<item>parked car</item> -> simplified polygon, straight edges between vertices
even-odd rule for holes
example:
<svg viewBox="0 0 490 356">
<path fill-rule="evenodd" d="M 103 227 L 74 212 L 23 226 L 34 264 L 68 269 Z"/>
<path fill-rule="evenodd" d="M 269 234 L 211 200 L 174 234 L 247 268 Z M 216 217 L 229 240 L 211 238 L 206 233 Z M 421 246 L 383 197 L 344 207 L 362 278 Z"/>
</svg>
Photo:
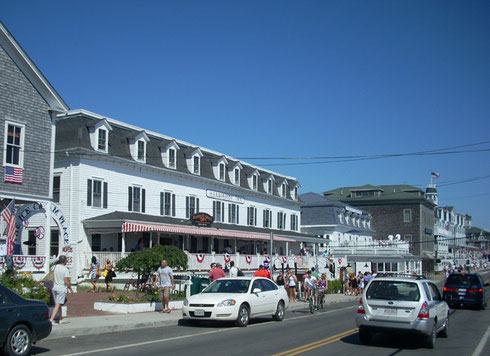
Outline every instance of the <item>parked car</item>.
<svg viewBox="0 0 490 356">
<path fill-rule="evenodd" d="M 45 338 L 50 334 L 52 327 L 49 317 L 49 311 L 48 306 L 44 302 L 36 300 L 25 299 L 1 284 L 0 285 L 0 344 L 5 354 L 18 356 L 30 354 L 32 344 L 41 339 Z"/>
<path fill-rule="evenodd" d="M 268 279 L 259 277 L 238 277 L 236 278 L 222 278 L 217 280 L 212 283 L 200 293 L 192 296 L 184 301 L 182 310 L 183 318 L 197 323 L 202 320 L 234 321 L 237 326 L 243 327 L 248 325 L 250 319 L 258 316 L 271 315 L 275 321 L 282 321 L 286 310 L 289 304 L 286 290 Z"/>
<path fill-rule="evenodd" d="M 458 306 L 470 306 L 485 309 L 487 305 L 487 301 L 485 289 L 485 285 L 481 277 L 478 273 L 454 273 L 449 275 L 443 288 L 443 298 L 451 308 Z"/>
<path fill-rule="evenodd" d="M 434 348 L 437 335 L 448 338 L 449 316 L 449 307 L 442 297 L 436 285 L 431 281 L 422 276 L 387 276 L 379 275 L 368 283 L 359 302 L 356 319 L 356 323 L 359 328 L 359 336 L 362 343 L 369 343 L 375 332 L 415 333 L 423 336 L 427 347 Z"/>
</svg>

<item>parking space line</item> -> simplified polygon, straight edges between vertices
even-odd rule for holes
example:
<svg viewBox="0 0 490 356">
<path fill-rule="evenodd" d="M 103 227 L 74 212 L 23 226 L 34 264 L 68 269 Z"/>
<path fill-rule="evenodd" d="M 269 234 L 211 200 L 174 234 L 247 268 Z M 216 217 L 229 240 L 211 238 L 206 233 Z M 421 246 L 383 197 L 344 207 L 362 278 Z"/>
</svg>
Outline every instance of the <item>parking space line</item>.
<svg viewBox="0 0 490 356">
<path fill-rule="evenodd" d="M 476 348 L 472 354 L 472 356 L 479 356 L 481 353 L 490 335 L 490 325 L 489 325 L 486 331 Z"/>
</svg>

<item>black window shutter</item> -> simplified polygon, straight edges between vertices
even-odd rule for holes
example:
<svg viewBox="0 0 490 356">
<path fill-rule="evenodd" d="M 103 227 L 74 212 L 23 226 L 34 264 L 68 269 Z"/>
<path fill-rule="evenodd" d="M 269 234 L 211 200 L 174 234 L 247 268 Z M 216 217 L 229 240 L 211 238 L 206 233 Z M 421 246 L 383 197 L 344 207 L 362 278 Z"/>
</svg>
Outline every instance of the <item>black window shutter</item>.
<svg viewBox="0 0 490 356">
<path fill-rule="evenodd" d="M 142 210 L 141 208 L 142 213 L 145 213 L 145 204 L 146 200 L 145 195 L 145 189 L 142 189 Z"/>
<path fill-rule="evenodd" d="M 266 224 L 266 214 L 268 214 L 267 210 L 263 210 L 263 227 L 267 227 Z"/>
<path fill-rule="evenodd" d="M 236 224 L 239 224 L 239 205 L 236 205 Z"/>
<path fill-rule="evenodd" d="M 132 211 L 132 187 L 128 187 L 128 211 Z"/>
<path fill-rule="evenodd" d="M 163 215 L 164 198 L 164 194 L 162 191 L 160 194 L 160 215 Z"/>
<path fill-rule="evenodd" d="M 190 218 L 190 204 L 189 206 L 190 200 L 189 202 L 190 198 L 190 197 L 187 196 L 186 199 L 186 218 Z"/>
<path fill-rule="evenodd" d="M 229 206 L 228 213 L 228 223 L 231 223 L 232 211 L 232 204 L 227 205 Z"/>
<path fill-rule="evenodd" d="M 176 207 L 175 205 L 176 201 L 175 194 L 172 194 L 172 216 L 175 216 L 176 214 Z"/>
<path fill-rule="evenodd" d="M 222 220 L 220 221 L 225 222 L 225 204 L 223 201 L 221 204 L 222 218 Z"/>
<path fill-rule="evenodd" d="M 104 182 L 103 187 L 104 185 L 103 200 L 103 208 L 107 208 L 108 206 L 108 183 L 106 182 Z"/>
<path fill-rule="evenodd" d="M 251 225 L 250 220 L 250 207 L 248 207 L 247 210 L 247 224 L 250 225 Z"/>
<path fill-rule="evenodd" d="M 200 212 L 199 205 L 199 198 L 196 198 L 196 209 L 195 213 L 199 213 Z"/>
<path fill-rule="evenodd" d="M 87 181 L 87 206 L 91 206 L 92 204 L 92 181 L 93 180 L 89 179 Z"/>
<path fill-rule="evenodd" d="M 257 208 L 254 208 L 254 226 L 258 225 L 257 224 Z"/>
<path fill-rule="evenodd" d="M 218 202 L 214 201 L 213 202 L 213 218 L 216 218 L 216 203 Z"/>
</svg>

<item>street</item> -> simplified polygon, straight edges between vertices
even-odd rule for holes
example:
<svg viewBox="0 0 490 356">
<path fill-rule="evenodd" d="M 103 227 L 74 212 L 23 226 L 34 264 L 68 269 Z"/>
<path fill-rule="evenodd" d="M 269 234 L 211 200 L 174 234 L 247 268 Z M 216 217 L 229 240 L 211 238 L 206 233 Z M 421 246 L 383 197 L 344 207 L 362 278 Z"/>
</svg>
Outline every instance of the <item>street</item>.
<svg viewBox="0 0 490 356">
<path fill-rule="evenodd" d="M 306 309 L 289 312 L 283 322 L 274 322 L 266 318 L 253 321 L 247 328 L 237 328 L 230 324 L 204 323 L 197 327 L 184 324 L 153 329 L 145 328 L 124 332 L 40 341 L 33 349 L 33 354 L 54 355 L 116 354 L 124 355 L 168 353 L 174 355 L 200 354 L 227 355 L 247 354 L 284 356 L 301 354 L 318 355 L 327 353 L 336 354 L 402 355 L 417 354 L 456 355 L 472 355 L 476 349 L 485 350 L 485 344 L 481 340 L 488 337 L 488 330 L 490 323 L 490 308 L 483 311 L 462 309 L 451 311 L 449 339 L 438 338 L 434 350 L 425 349 L 419 340 L 413 337 L 376 335 L 371 345 L 365 346 L 360 344 L 354 320 L 357 302 L 350 302 L 332 305 L 317 314 L 311 315 Z M 490 273 L 484 273 L 484 279 L 488 279 Z"/>
</svg>

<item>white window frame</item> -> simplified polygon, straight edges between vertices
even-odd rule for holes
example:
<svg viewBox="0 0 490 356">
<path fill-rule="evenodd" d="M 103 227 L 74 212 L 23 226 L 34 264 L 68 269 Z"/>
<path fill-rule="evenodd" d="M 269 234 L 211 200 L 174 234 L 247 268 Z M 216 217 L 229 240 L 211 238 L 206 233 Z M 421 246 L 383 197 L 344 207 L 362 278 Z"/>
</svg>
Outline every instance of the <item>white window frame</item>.
<svg viewBox="0 0 490 356">
<path fill-rule="evenodd" d="M 273 182 L 272 178 L 269 178 L 267 181 L 267 193 L 269 194 L 273 194 Z"/>
<path fill-rule="evenodd" d="M 222 181 L 225 181 L 225 175 L 226 165 L 222 162 L 218 164 L 218 179 Z"/>
<path fill-rule="evenodd" d="M 176 149 L 174 148 L 169 148 L 167 152 L 168 154 L 167 160 L 167 164 L 168 168 L 170 168 L 175 169 L 177 164 L 176 151 Z M 172 158 L 172 154 L 173 156 L 173 161 Z"/>
<path fill-rule="evenodd" d="M 254 206 L 249 206 L 247 209 L 247 225 L 250 226 L 257 226 L 257 208 Z"/>
<path fill-rule="evenodd" d="M 136 141 L 136 157 L 137 161 L 144 162 L 146 162 L 146 141 L 142 139 L 140 139 Z M 140 142 L 143 146 L 142 145 L 143 150 L 143 155 L 144 156 L 140 157 Z"/>
<path fill-rule="evenodd" d="M 25 139 L 25 125 L 17 123 L 10 121 L 5 121 L 4 140 L 4 146 L 3 165 L 6 166 L 18 167 L 23 168 L 24 159 Z M 13 145 L 19 148 L 19 155 L 17 164 L 11 163 L 7 163 L 7 156 L 8 134 L 8 129 L 9 125 L 12 126 L 17 127 L 21 129 L 19 146 Z"/>
<path fill-rule="evenodd" d="M 162 191 L 161 194 L 160 200 L 161 206 L 160 211 L 160 215 L 165 216 L 176 216 L 176 195 L 171 191 Z"/>
<path fill-rule="evenodd" d="M 240 185 L 240 169 L 238 168 L 236 168 L 233 170 L 234 174 L 233 181 L 235 185 Z"/>
<path fill-rule="evenodd" d="M 146 209 L 145 204 L 146 206 L 146 190 L 140 185 L 133 185 L 135 184 L 129 186 L 132 188 L 131 201 L 131 206 L 132 212 L 143 213 L 145 213 Z M 135 190 L 138 189 L 139 191 L 139 207 L 137 211 L 135 208 Z M 142 197 L 145 196 L 145 199 Z"/>
<path fill-rule="evenodd" d="M 252 178 L 252 190 L 257 191 L 258 189 L 258 176 L 257 174 L 253 174 L 251 180 Z"/>
<path fill-rule="evenodd" d="M 296 214 L 291 214 L 290 223 L 290 227 L 292 231 L 298 231 L 298 215 Z"/>
<path fill-rule="evenodd" d="M 235 224 L 239 224 L 239 206 L 238 204 L 230 203 L 228 205 L 228 223 Z"/>
<path fill-rule="evenodd" d="M 193 168 L 192 172 L 194 173 L 192 174 L 200 175 L 200 158 L 197 154 L 193 156 L 192 164 Z M 197 165 L 196 163 L 197 160 Z M 197 170 L 196 168 L 197 166 Z"/>
<path fill-rule="evenodd" d="M 223 202 L 218 200 L 214 200 L 213 203 L 213 215 L 214 221 L 219 222 L 224 222 L 225 220 L 225 203 Z"/>
<path fill-rule="evenodd" d="M 107 152 L 108 150 L 108 130 L 104 128 L 100 127 L 102 128 L 97 129 L 96 140 L 96 148 L 98 151 Z M 100 145 L 100 137 L 102 132 L 104 133 L 105 137 L 104 145 L 102 148 Z"/>
<path fill-rule="evenodd" d="M 97 177 L 91 177 L 87 179 L 90 180 L 91 185 L 90 187 L 90 191 L 88 191 L 87 194 L 90 192 L 90 199 L 91 200 L 87 200 L 87 206 L 91 206 L 92 208 L 103 209 L 107 209 L 108 204 L 107 199 L 108 201 L 108 194 L 106 190 L 108 189 L 108 183 L 101 178 Z M 95 191 L 96 183 L 100 184 L 100 204 L 95 205 L 96 198 Z M 60 192 L 61 194 L 61 189 Z M 88 195 L 87 198 L 88 199 Z"/>
<path fill-rule="evenodd" d="M 281 186 L 281 197 L 285 198 L 287 195 L 287 186 L 285 182 L 283 182 Z"/>
<path fill-rule="evenodd" d="M 268 209 L 264 209 L 263 218 L 263 227 L 266 228 L 272 228 L 272 210 Z"/>
</svg>

